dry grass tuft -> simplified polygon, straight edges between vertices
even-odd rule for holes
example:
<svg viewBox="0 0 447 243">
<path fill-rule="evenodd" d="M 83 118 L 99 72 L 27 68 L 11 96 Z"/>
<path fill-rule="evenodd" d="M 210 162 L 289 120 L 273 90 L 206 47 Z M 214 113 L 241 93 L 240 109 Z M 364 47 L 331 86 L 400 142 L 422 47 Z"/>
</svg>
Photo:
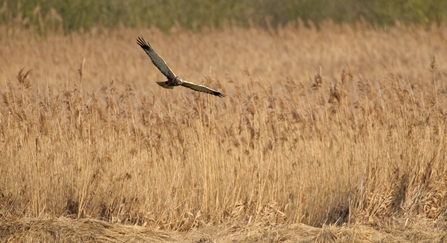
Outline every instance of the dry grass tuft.
<svg viewBox="0 0 447 243">
<path fill-rule="evenodd" d="M 132 226 L 126 226 L 118 224 L 113 224 L 98 220 L 88 219 L 73 220 L 64 218 L 40 220 L 24 218 L 19 220 L 3 224 L 0 228 L 3 236 L 8 236 L 3 238 L 4 242 L 92 242 L 121 242 L 125 241 L 138 242 L 163 242 L 172 241 L 175 239 L 168 234 L 157 230 L 150 230 L 144 227 Z"/>
<path fill-rule="evenodd" d="M 364 224 L 375 227 L 374 234 L 381 229 L 412 229 L 421 219 L 431 223 L 430 233 L 441 229 L 447 212 L 446 124 L 447 108 L 446 61 L 445 26 L 425 30 L 400 27 L 384 31 L 326 25 L 321 30 L 286 27 L 274 34 L 256 29 L 245 30 L 231 29 L 196 34 L 180 30 L 167 37 L 156 30 L 132 30 L 108 31 L 67 36 L 31 37 L 26 33 L 9 33 L 11 38 L 1 39 L 0 52 L 1 74 L 4 81 L 0 88 L 0 165 L 0 218 L 3 222 L 1 237 L 14 237 L 11 232 L 28 232 L 16 237 L 34 237 L 26 230 L 36 218 L 44 219 L 39 239 L 56 239 L 50 228 L 69 219 L 79 219 L 66 224 L 103 224 L 99 228 L 110 228 L 109 223 L 145 226 L 149 228 L 183 231 L 226 225 L 238 232 L 267 231 L 271 234 L 283 227 L 300 223 L 321 227 L 308 240 L 342 242 L 361 237 L 335 226 L 353 227 Z M 182 88 L 162 90 L 154 82 L 164 79 L 133 40 L 140 35 L 146 36 L 157 51 L 182 78 L 220 89 L 229 96 L 221 100 Z M 258 234 L 249 239 L 286 241 L 288 232 L 280 231 L 277 236 Z M 118 236 L 104 232 L 105 240 L 118 241 Z M 79 228 L 85 238 L 102 241 L 89 235 L 87 229 Z M 214 240 L 205 235 L 201 242 Z"/>
</svg>

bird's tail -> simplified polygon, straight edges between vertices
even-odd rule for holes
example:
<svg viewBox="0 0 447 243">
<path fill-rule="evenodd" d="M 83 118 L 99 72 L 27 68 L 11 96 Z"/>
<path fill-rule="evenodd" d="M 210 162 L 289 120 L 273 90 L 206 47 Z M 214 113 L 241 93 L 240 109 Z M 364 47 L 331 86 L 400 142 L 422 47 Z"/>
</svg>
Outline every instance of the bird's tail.
<svg viewBox="0 0 447 243">
<path fill-rule="evenodd" d="M 158 85 L 166 89 L 172 89 L 175 87 L 173 86 L 169 86 L 167 83 L 167 81 L 163 82 L 156 82 Z"/>
</svg>

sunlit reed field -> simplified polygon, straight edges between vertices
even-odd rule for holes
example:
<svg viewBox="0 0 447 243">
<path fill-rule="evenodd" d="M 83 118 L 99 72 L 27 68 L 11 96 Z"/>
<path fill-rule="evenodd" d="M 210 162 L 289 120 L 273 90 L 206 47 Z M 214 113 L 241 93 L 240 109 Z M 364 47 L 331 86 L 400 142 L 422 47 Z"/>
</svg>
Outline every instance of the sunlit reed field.
<svg viewBox="0 0 447 243">
<path fill-rule="evenodd" d="M 247 225 L 266 227 L 302 223 L 314 226 L 364 224 L 376 227 L 410 227 L 424 220 L 435 229 L 444 227 L 447 210 L 446 124 L 447 108 L 447 26 L 426 29 L 399 27 L 381 30 L 325 24 L 319 31 L 298 26 L 285 27 L 276 31 L 231 29 L 196 33 L 174 28 L 168 36 L 155 29 L 102 31 L 64 36 L 40 37 L 29 33 L 8 31 L 0 38 L 0 204 L 0 219 L 6 221 L 28 218 L 92 218 L 110 222 L 181 231 L 229 222 L 240 227 Z M 163 89 L 154 82 L 166 80 L 136 43 L 137 36 L 144 37 L 180 77 L 224 92 L 228 97 L 220 98 L 178 87 L 172 90 Z"/>
</svg>

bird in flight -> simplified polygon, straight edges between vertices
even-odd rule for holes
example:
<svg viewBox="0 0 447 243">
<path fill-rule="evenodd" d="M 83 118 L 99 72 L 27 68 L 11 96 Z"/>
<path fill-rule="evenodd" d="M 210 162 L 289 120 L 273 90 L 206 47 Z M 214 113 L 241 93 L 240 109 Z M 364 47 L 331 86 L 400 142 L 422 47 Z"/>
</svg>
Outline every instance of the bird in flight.
<svg viewBox="0 0 447 243">
<path fill-rule="evenodd" d="M 226 97 L 223 93 L 212 89 L 203 85 L 198 85 L 187 81 L 182 79 L 176 75 L 174 73 L 164 60 L 152 49 L 151 45 L 142 38 L 138 36 L 137 43 L 146 53 L 150 58 L 154 64 L 164 76 L 166 76 L 168 80 L 163 82 L 157 82 L 157 84 L 166 89 L 172 89 L 176 86 L 183 86 L 196 91 L 207 93 L 220 97 Z"/>
</svg>

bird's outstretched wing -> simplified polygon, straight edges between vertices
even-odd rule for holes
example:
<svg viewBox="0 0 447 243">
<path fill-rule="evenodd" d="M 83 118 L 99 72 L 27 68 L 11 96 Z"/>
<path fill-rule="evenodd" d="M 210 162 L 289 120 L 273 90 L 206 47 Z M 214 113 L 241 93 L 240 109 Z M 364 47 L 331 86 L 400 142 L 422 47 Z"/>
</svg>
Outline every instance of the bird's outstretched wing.
<svg viewBox="0 0 447 243">
<path fill-rule="evenodd" d="M 190 89 L 201 92 L 212 94 L 219 97 L 224 97 L 226 96 L 222 93 L 207 87 L 202 85 L 198 85 L 187 81 L 183 81 L 183 82 L 181 85 Z"/>
<path fill-rule="evenodd" d="M 137 43 L 146 53 L 150 58 L 155 66 L 159 69 L 162 74 L 165 75 L 168 79 L 172 79 L 176 77 L 174 73 L 162 58 L 152 49 L 151 45 L 142 38 L 138 36 L 137 40 Z"/>
</svg>

